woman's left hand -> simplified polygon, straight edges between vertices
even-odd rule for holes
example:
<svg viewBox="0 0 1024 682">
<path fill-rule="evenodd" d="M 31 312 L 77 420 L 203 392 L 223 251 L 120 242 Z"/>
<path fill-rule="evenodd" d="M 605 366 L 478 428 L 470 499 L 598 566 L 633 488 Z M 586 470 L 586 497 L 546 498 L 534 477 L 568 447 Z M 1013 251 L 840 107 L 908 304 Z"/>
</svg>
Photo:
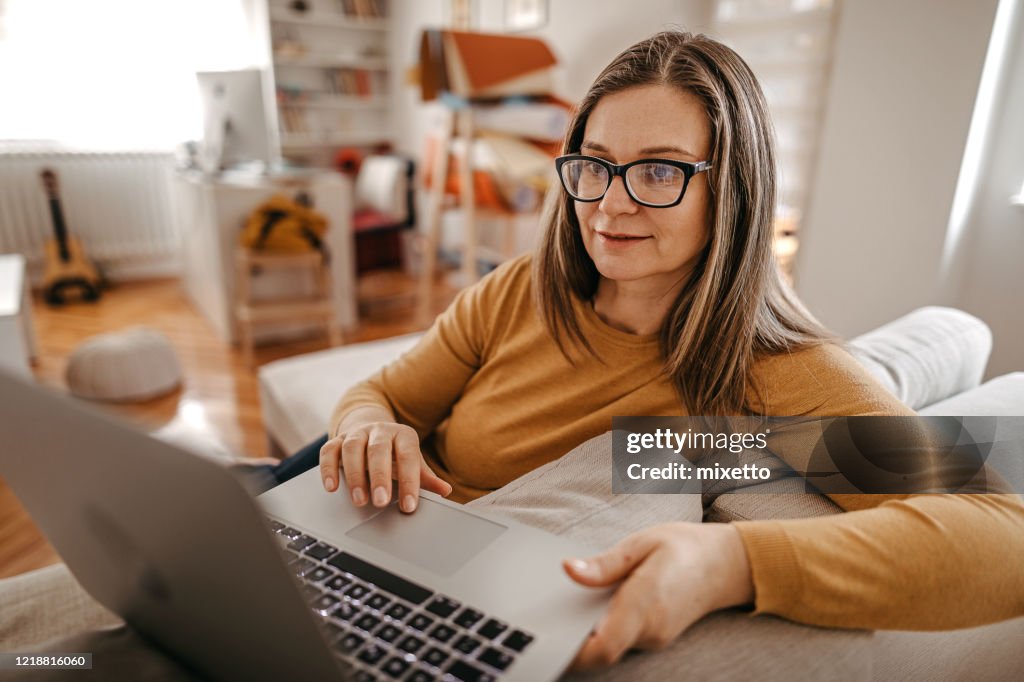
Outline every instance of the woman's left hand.
<svg viewBox="0 0 1024 682">
<path fill-rule="evenodd" d="M 605 587 L 622 580 L 605 614 L 577 655 L 572 667 L 579 669 L 611 664 L 617 661 L 631 648 L 660 649 L 668 645 L 683 631 L 706 614 L 720 609 L 753 603 L 754 589 L 750 566 L 739 532 L 729 524 L 672 523 L 652 527 L 629 536 L 602 554 L 585 559 L 568 559 L 562 562 L 568 575 L 578 583 L 593 587 Z"/>
</svg>

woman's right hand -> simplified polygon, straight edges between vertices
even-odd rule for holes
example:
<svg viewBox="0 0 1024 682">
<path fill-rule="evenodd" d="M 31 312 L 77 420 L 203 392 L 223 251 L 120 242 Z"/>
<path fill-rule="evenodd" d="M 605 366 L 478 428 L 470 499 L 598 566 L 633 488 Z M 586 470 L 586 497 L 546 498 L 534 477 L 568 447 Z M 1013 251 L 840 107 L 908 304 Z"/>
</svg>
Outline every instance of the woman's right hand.
<svg viewBox="0 0 1024 682">
<path fill-rule="evenodd" d="M 409 514 L 417 508 L 420 488 L 445 496 L 451 493 L 452 487 L 429 468 L 420 451 L 418 435 L 412 427 L 390 421 L 364 421 L 347 427 L 347 418 L 342 422 L 340 432 L 322 447 L 320 453 L 320 472 L 324 487 L 329 492 L 336 490 L 342 474 L 353 504 L 360 508 L 372 500 L 374 506 L 383 507 L 390 503 L 392 492 L 392 479 L 398 480 L 398 497 L 400 510 Z"/>
</svg>

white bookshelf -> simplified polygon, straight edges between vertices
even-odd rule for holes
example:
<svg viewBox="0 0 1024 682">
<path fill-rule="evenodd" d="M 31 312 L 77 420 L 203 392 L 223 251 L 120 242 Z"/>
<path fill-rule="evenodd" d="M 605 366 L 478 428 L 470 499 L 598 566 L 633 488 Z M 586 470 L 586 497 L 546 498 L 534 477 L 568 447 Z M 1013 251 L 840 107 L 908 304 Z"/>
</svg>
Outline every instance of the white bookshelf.
<svg viewBox="0 0 1024 682">
<path fill-rule="evenodd" d="M 367 98 L 363 97 L 339 95 L 334 96 L 328 95 L 323 95 L 308 100 L 304 105 L 310 108 L 329 108 L 352 109 L 386 109 L 389 105 L 388 97 L 382 96 Z"/>
<path fill-rule="evenodd" d="M 264 57 L 267 104 L 283 158 L 292 163 L 324 167 L 331 167 L 335 152 L 344 147 L 370 148 L 395 142 L 390 107 L 392 72 L 387 50 L 391 24 L 389 15 L 391 0 L 304 0 L 305 10 L 300 12 L 292 0 L 250 0 L 250 19 Z"/>
<path fill-rule="evenodd" d="M 283 24 L 290 24 L 312 26 L 323 26 L 349 29 L 387 31 L 390 25 L 386 18 L 377 19 L 373 18 L 353 18 L 343 15 L 339 16 L 340 7 L 334 11 L 308 11 L 304 13 L 298 13 L 286 7 L 271 7 L 270 14 L 271 21 Z"/>
<path fill-rule="evenodd" d="M 295 149 L 310 149 L 325 146 L 329 147 L 375 145 L 390 141 L 390 131 L 366 131 L 343 132 L 337 133 L 328 132 L 306 133 L 282 133 L 281 138 L 283 147 Z"/>
<path fill-rule="evenodd" d="M 362 58 L 345 54 L 337 54 L 323 53 L 321 54 L 308 54 L 296 57 L 278 57 L 275 61 L 275 68 L 279 69 L 283 67 L 302 67 L 316 69 L 345 68 L 362 69 L 370 71 L 385 71 L 389 68 L 386 59 Z"/>
</svg>

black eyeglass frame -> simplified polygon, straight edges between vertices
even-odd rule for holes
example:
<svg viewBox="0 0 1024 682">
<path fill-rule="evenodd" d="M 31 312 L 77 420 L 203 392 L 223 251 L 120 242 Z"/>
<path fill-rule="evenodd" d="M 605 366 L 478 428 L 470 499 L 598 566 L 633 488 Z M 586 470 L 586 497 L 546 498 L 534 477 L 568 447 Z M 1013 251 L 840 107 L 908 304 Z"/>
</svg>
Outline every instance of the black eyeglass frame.
<svg viewBox="0 0 1024 682">
<path fill-rule="evenodd" d="M 713 165 L 711 161 L 704 161 L 693 163 L 669 159 L 648 158 L 640 159 L 621 165 L 614 164 L 602 158 L 576 154 L 556 157 L 555 161 L 556 172 L 565 191 L 573 200 L 588 203 L 597 202 L 604 198 L 615 177 L 622 176 L 623 185 L 630 199 L 639 205 L 652 208 L 669 208 L 677 205 L 682 201 L 691 178 L 699 173 L 710 170 Z M 680 194 L 674 202 L 666 204 L 654 204 L 643 201 L 636 197 L 627 180 L 626 173 L 630 168 L 645 163 L 660 163 L 681 169 L 684 173 L 684 182 Z M 576 160 L 582 160 L 595 162 L 605 167 L 609 174 L 606 188 L 598 197 L 587 199 L 579 198 L 570 190 L 562 173 L 562 168 L 565 163 Z"/>
</svg>

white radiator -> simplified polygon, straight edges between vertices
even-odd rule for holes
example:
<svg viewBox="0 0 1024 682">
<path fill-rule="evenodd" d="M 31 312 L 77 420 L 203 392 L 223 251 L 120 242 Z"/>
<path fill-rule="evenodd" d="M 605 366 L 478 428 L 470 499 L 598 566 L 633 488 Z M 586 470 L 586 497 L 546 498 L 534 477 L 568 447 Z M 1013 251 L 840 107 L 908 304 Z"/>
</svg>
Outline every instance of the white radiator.
<svg viewBox="0 0 1024 682">
<path fill-rule="evenodd" d="M 35 281 L 42 269 L 45 242 L 54 234 L 49 205 L 40 177 L 41 169 L 51 168 L 57 172 L 63 214 L 69 232 L 81 242 L 88 257 L 111 279 L 125 279 L 176 274 L 179 270 L 180 237 L 171 202 L 171 184 L 173 172 L 173 155 L 168 152 L 118 152 L 18 151 L 0 150 L 0 253 L 14 252 L 26 255 Z"/>
</svg>

